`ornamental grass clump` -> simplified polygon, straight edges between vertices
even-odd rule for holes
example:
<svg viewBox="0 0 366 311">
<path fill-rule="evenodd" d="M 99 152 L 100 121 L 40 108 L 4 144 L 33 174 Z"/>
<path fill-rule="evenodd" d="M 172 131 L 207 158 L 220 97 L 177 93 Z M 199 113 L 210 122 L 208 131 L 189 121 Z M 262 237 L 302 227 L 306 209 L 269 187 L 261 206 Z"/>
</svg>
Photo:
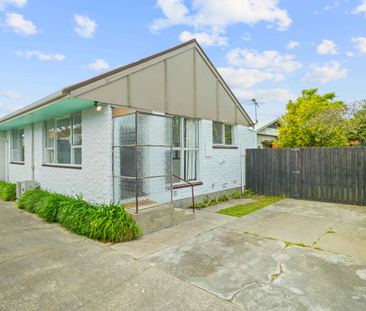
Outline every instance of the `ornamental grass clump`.
<svg viewBox="0 0 366 311">
<path fill-rule="evenodd" d="M 16 198 L 16 185 L 11 183 L 4 182 L 0 182 L 0 199 L 1 199 L 5 201 L 14 201 Z"/>
<path fill-rule="evenodd" d="M 132 219 L 130 215 L 126 212 L 124 207 L 114 203 L 98 205 L 94 205 L 88 202 L 84 201 L 81 195 L 77 195 L 76 198 L 71 197 L 38 189 L 25 192 L 17 202 L 19 207 L 24 209 L 29 212 L 35 213 L 48 222 L 57 222 L 74 233 L 105 242 L 117 242 L 128 241 L 140 237 L 142 233 L 141 229 Z"/>
</svg>

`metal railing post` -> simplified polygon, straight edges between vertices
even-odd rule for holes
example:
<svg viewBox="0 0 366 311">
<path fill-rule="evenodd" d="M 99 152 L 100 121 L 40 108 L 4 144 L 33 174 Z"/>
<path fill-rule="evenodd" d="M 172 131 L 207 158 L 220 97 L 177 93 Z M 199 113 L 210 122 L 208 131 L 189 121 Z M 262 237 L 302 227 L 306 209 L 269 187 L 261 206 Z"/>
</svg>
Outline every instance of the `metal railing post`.
<svg viewBox="0 0 366 311">
<path fill-rule="evenodd" d="M 183 179 L 173 174 L 172 175 L 172 176 L 187 183 L 191 186 L 192 190 L 192 201 L 193 213 L 195 213 L 195 209 L 194 196 L 194 191 L 193 187 L 194 185 L 190 182 Z"/>
</svg>

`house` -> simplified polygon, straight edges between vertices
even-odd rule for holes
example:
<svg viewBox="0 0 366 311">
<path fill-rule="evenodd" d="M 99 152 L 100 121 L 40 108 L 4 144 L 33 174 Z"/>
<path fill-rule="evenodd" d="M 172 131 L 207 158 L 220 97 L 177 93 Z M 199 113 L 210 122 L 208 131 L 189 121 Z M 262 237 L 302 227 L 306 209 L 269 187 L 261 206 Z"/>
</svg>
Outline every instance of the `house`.
<svg viewBox="0 0 366 311">
<path fill-rule="evenodd" d="M 198 201 L 208 194 L 212 196 L 244 187 L 244 162 L 245 148 L 256 148 L 256 133 L 247 127 L 253 127 L 252 121 L 195 39 L 178 46 L 65 88 L 0 119 L 0 178 L 13 183 L 20 179 L 34 179 L 37 185 L 48 190 L 68 195 L 82 194 L 84 199 L 96 203 L 120 201 L 130 207 L 150 207 L 173 202 L 175 206 L 186 207 L 192 203 L 192 191 L 189 182 L 194 185 L 194 193 Z"/>
<path fill-rule="evenodd" d="M 281 119 L 278 118 L 274 118 L 276 119 L 269 119 L 258 121 L 258 122 L 255 126 L 255 130 L 257 133 L 257 140 L 258 148 L 263 149 L 273 148 L 272 147 L 274 141 L 277 137 L 278 133 L 278 127 L 281 125 L 277 122 Z"/>
</svg>

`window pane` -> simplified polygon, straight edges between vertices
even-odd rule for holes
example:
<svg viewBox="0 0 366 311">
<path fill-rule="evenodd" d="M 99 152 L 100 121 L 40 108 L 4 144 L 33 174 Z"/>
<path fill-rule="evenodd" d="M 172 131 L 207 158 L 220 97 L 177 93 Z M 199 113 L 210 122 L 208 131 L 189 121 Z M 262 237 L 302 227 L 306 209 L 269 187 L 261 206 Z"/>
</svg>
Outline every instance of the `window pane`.
<svg viewBox="0 0 366 311">
<path fill-rule="evenodd" d="M 48 149 L 50 150 L 46 150 L 46 163 L 54 163 L 54 150 L 52 149 Z"/>
<path fill-rule="evenodd" d="M 198 151 L 185 151 L 184 164 L 185 164 L 184 167 L 185 172 L 184 177 L 187 181 L 197 180 L 197 167 Z"/>
<path fill-rule="evenodd" d="M 173 120 L 173 147 L 181 147 L 181 118 L 179 117 L 174 117 Z"/>
<path fill-rule="evenodd" d="M 46 146 L 47 148 L 54 147 L 54 122 L 52 121 L 46 123 L 46 136 L 47 134 L 46 142 Z"/>
<path fill-rule="evenodd" d="M 217 122 L 213 122 L 213 126 L 212 124 L 213 130 L 213 144 L 221 144 L 223 143 L 222 128 L 222 123 Z"/>
<path fill-rule="evenodd" d="M 73 117 L 73 146 L 82 145 L 82 127 L 81 118 L 81 114 L 79 114 L 74 116 Z"/>
<path fill-rule="evenodd" d="M 19 150 L 20 160 L 24 162 L 25 158 L 25 154 L 24 141 L 24 129 L 20 129 L 19 132 L 19 133 L 20 148 L 22 149 Z"/>
<path fill-rule="evenodd" d="M 81 165 L 82 163 L 82 149 L 80 148 L 73 148 L 73 155 L 74 163 L 72 164 Z"/>
<path fill-rule="evenodd" d="M 185 117 L 184 122 L 184 134 L 185 148 L 198 148 L 198 124 L 197 120 L 193 119 L 186 119 Z"/>
<path fill-rule="evenodd" d="M 12 153 L 12 161 L 19 161 L 19 156 L 18 158 L 19 153 L 18 155 L 18 150 L 13 150 Z"/>
<path fill-rule="evenodd" d="M 64 118 L 66 119 L 57 120 L 56 123 L 55 131 L 56 139 L 56 145 L 57 149 L 56 160 L 57 163 L 67 164 L 71 164 L 71 157 L 70 134 L 70 118 Z"/>
<path fill-rule="evenodd" d="M 182 176 L 181 175 L 181 156 L 182 152 L 177 150 L 173 150 L 173 174 L 182 178 L 184 177 Z M 175 177 L 173 177 L 173 183 L 177 183 L 182 181 Z"/>
<path fill-rule="evenodd" d="M 13 130 L 13 148 L 11 148 L 17 150 L 19 146 L 18 139 L 18 134 L 19 136 L 18 130 Z"/>
<path fill-rule="evenodd" d="M 233 136 L 232 138 L 233 126 L 231 125 L 225 124 L 225 144 L 228 145 L 232 145 L 233 143 Z"/>
</svg>

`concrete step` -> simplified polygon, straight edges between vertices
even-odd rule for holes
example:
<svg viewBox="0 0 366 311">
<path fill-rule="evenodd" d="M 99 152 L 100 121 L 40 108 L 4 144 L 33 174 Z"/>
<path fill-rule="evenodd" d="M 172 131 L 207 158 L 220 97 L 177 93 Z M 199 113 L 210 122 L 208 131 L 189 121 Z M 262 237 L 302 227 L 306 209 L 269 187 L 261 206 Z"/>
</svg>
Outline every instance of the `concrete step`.
<svg viewBox="0 0 366 311">
<path fill-rule="evenodd" d="M 134 221 L 139 224 L 142 229 L 144 234 L 150 233 L 184 222 L 195 218 L 195 216 L 192 212 L 192 210 L 187 210 L 176 208 L 171 205 L 165 205 L 158 207 L 142 210 L 137 213 L 134 211 L 126 210 L 131 216 Z"/>
</svg>

